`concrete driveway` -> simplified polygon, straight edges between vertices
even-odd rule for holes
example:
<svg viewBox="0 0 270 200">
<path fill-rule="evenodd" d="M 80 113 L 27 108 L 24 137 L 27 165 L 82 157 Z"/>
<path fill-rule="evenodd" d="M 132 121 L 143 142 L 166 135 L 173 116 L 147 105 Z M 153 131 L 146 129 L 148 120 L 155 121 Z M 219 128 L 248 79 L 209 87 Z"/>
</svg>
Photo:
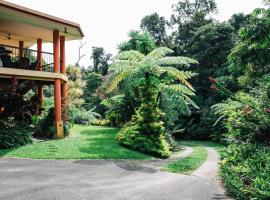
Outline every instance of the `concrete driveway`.
<svg viewBox="0 0 270 200">
<path fill-rule="evenodd" d="M 17 200 L 21 199 L 25 200 L 29 199 L 34 200 L 82 200 L 86 199 L 93 200 L 185 200 L 218 200 L 227 199 L 217 180 L 209 178 L 192 176 L 188 176 L 163 172 L 153 167 L 146 167 L 149 165 L 141 165 L 132 161 L 85 160 L 42 160 L 20 159 L 12 159 L 2 158 L 0 161 L 0 200 Z"/>
</svg>

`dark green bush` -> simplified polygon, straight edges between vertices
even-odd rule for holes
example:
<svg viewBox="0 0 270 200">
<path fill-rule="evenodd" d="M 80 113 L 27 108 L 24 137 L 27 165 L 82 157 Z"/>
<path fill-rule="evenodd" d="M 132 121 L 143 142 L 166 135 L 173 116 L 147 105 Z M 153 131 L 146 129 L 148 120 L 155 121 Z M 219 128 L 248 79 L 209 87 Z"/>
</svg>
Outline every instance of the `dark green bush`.
<svg viewBox="0 0 270 200">
<path fill-rule="evenodd" d="M 55 116 L 55 112 L 54 108 L 50 108 L 47 114 L 39 119 L 35 128 L 34 135 L 36 137 L 48 138 L 52 138 L 56 137 L 56 131 L 54 122 Z"/>
<path fill-rule="evenodd" d="M 110 121 L 110 125 L 116 127 L 121 127 L 127 122 L 130 120 L 131 120 L 131 112 L 133 115 L 133 110 L 134 109 L 130 108 L 129 103 L 126 96 L 124 95 L 117 95 L 112 97 L 104 99 L 101 103 L 106 109 L 105 116 L 106 119 Z"/>
<path fill-rule="evenodd" d="M 222 162 L 221 160 L 220 174 L 229 193 L 238 200 L 247 200 L 251 199 L 266 200 L 270 200 L 270 148 L 256 145 L 250 145 L 245 144 L 241 145 L 230 145 L 222 152 L 221 156 Z"/>
<path fill-rule="evenodd" d="M 1 126 L 0 133 L 0 149 L 8 149 L 17 147 L 25 145 L 32 142 L 32 132 L 30 127 L 28 123 L 15 121 L 12 119 L 7 119 L 5 120 L 0 120 L 0 128 Z"/>
</svg>

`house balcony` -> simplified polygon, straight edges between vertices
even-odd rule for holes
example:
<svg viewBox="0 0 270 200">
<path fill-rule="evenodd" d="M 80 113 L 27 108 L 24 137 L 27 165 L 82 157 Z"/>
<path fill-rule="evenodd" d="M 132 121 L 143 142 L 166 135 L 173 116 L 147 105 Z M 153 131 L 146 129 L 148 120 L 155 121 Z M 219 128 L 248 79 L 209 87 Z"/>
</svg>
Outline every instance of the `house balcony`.
<svg viewBox="0 0 270 200">
<path fill-rule="evenodd" d="M 54 58 L 54 54 L 49 52 L 45 52 L 43 51 L 39 52 L 36 50 L 26 48 L 22 48 L 8 45 L 0 44 L 0 78 L 11 78 L 15 76 L 19 79 L 40 81 L 47 82 L 51 82 L 53 83 L 55 79 L 59 79 L 63 82 L 67 82 L 67 78 L 64 74 L 60 73 L 54 73 L 54 64 L 53 60 Z"/>
</svg>

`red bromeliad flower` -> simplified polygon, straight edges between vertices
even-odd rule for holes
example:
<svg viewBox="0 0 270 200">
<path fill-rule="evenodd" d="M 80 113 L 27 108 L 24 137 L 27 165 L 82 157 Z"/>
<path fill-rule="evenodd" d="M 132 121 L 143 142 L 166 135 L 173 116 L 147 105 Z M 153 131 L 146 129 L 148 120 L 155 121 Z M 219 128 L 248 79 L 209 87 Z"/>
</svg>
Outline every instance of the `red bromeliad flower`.
<svg viewBox="0 0 270 200">
<path fill-rule="evenodd" d="M 211 77 L 209 77 L 210 82 L 213 84 L 217 83 L 217 80 Z"/>
<path fill-rule="evenodd" d="M 266 109 L 265 108 L 265 112 L 270 113 L 270 108 Z"/>
<path fill-rule="evenodd" d="M 220 90 L 215 86 L 213 85 L 209 88 L 211 88 L 211 90 Z"/>
</svg>

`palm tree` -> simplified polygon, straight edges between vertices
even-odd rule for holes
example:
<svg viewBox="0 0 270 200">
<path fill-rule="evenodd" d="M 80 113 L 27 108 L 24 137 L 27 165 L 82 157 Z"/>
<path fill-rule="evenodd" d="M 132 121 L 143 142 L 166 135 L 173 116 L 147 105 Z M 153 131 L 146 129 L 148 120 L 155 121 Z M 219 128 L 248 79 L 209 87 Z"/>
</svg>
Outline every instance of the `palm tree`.
<svg viewBox="0 0 270 200">
<path fill-rule="evenodd" d="M 173 53 L 173 51 L 166 47 L 160 47 L 151 52 L 146 56 L 139 52 L 134 50 L 126 51 L 121 53 L 115 57 L 113 63 L 109 69 L 109 75 L 105 83 L 108 93 L 115 91 L 121 85 L 126 81 L 125 86 L 128 87 L 135 86 L 133 85 L 139 82 L 135 80 L 145 79 L 145 73 L 147 72 L 151 74 L 154 74 L 159 77 L 158 87 L 161 93 L 167 90 L 172 90 L 180 95 L 180 99 L 181 99 L 184 106 L 182 111 L 189 112 L 188 105 L 191 105 L 197 107 L 195 103 L 189 97 L 195 95 L 194 89 L 188 80 L 196 75 L 196 74 L 190 71 L 184 71 L 179 69 L 187 69 L 193 64 L 197 64 L 196 60 L 186 57 L 180 57 L 167 56 Z"/>
</svg>

